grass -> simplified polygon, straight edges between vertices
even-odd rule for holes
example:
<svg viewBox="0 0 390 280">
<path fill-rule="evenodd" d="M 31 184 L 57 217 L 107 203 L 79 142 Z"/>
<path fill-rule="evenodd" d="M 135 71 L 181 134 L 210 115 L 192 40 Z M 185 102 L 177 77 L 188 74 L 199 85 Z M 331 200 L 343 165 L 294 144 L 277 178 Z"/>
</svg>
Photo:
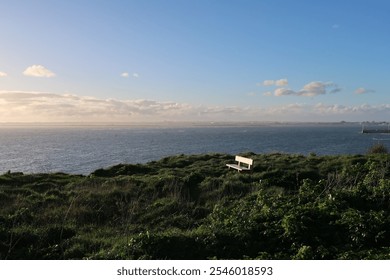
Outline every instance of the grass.
<svg viewBox="0 0 390 280">
<path fill-rule="evenodd" d="M 223 154 L 179 155 L 165 158 L 145 164 L 127 165 L 121 164 L 105 169 L 100 169 L 87 176 L 72 175 L 60 173 L 48 174 L 5 173 L 0 178 L 0 259 L 347 259 L 390 259 L 390 155 L 380 154 L 327 156 L 283 154 L 243 154 L 254 159 L 253 172 L 241 173 L 226 168 L 225 164 L 234 160 L 234 156 Z"/>
</svg>

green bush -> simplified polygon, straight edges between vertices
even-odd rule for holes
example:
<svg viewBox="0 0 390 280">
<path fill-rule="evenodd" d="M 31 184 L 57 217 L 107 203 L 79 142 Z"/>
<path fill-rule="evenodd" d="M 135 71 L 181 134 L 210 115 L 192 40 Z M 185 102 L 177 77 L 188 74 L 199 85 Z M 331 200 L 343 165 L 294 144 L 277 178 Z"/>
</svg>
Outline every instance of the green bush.
<svg viewBox="0 0 390 280">
<path fill-rule="evenodd" d="M 367 152 L 367 154 L 387 154 L 389 153 L 387 147 L 383 144 L 375 144 L 369 148 Z"/>
</svg>

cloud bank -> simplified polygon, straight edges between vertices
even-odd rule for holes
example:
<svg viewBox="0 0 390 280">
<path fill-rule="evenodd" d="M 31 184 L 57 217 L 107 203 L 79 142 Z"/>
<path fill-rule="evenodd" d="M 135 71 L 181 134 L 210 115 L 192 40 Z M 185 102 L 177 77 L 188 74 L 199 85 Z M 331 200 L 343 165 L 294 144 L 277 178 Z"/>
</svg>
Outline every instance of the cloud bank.
<svg viewBox="0 0 390 280">
<path fill-rule="evenodd" d="M 213 106 L 199 106 L 174 102 L 165 102 L 141 99 L 133 100 L 101 99 L 93 97 L 43 92 L 5 91 L 0 91 L 0 122 L 139 122 L 162 121 L 281 121 L 338 121 L 342 120 L 351 121 L 380 120 L 387 119 L 390 115 L 390 104 L 349 106 L 334 104 L 327 104 L 319 103 L 312 105 L 297 103 L 265 107 Z"/>
<path fill-rule="evenodd" d="M 0 72 L 0 77 L 7 77 L 8 76 L 7 73 L 3 72 Z"/>
<path fill-rule="evenodd" d="M 25 76 L 36 77 L 41 77 L 50 78 L 55 76 L 55 73 L 54 73 L 48 69 L 41 65 L 34 65 L 27 67 L 23 73 Z"/>
</svg>

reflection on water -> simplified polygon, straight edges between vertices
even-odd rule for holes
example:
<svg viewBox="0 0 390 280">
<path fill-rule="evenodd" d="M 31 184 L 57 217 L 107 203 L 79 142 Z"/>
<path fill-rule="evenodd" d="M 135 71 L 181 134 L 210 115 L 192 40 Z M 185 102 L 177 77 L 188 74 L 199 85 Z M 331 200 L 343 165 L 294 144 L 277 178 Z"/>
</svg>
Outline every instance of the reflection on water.
<svg viewBox="0 0 390 280">
<path fill-rule="evenodd" d="M 360 125 L 342 124 L 337 125 L 281 125 L 259 126 L 217 126 L 177 128 L 107 127 L 65 127 L 61 128 L 49 127 L 20 128 L 4 127 L 0 128 L 0 173 L 9 170 L 27 172 L 52 172 L 59 171 L 64 172 L 88 174 L 98 168 L 106 167 L 120 163 L 142 163 L 159 159 L 166 156 L 178 154 L 221 153 L 235 154 L 248 151 L 256 153 L 267 153 L 276 152 L 305 154 L 314 153 L 318 155 L 333 154 L 364 154 L 373 143 L 373 134 L 360 134 Z"/>
</svg>

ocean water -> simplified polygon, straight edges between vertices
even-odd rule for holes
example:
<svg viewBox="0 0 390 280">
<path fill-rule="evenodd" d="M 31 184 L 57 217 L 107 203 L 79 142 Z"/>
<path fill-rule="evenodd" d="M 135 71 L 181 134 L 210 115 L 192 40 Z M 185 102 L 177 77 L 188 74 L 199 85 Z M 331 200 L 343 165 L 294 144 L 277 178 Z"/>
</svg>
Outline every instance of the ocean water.
<svg viewBox="0 0 390 280">
<path fill-rule="evenodd" d="M 377 138 L 390 138 L 386 135 L 362 134 L 360 125 L 356 124 L 286 125 L 252 125 L 218 126 L 161 127 L 89 126 L 69 126 L 55 127 L 45 126 L 23 127 L 0 127 L 0 174 L 10 170 L 14 172 L 18 171 L 28 173 L 57 172 L 63 172 L 75 174 L 88 174 L 99 168 L 104 168 L 121 163 L 143 163 L 160 159 L 167 156 L 181 154 L 218 153 L 226 153 L 234 155 L 241 152 L 267 153 L 278 152 L 300 154 L 306 155 L 313 152 L 319 155 L 352 154 L 364 154 L 371 145 L 377 142 Z M 386 145 L 390 142 L 382 139 Z"/>
</svg>

